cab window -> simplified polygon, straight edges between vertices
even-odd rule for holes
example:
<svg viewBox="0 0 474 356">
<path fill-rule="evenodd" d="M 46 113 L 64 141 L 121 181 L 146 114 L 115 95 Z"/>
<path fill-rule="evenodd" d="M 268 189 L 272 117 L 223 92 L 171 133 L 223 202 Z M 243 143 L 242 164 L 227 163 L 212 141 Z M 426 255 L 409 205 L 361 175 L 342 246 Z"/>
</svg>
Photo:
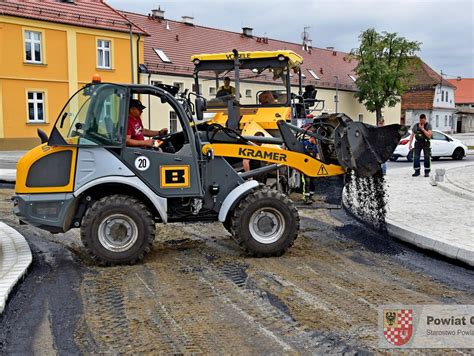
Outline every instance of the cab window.
<svg viewBox="0 0 474 356">
<path fill-rule="evenodd" d="M 73 145 L 98 146 L 121 146 L 123 138 L 123 130 L 120 130 L 120 119 L 123 115 L 125 107 L 126 88 L 111 84 L 88 85 L 76 93 L 69 101 L 59 116 L 56 124 L 56 128 L 67 143 Z"/>
</svg>

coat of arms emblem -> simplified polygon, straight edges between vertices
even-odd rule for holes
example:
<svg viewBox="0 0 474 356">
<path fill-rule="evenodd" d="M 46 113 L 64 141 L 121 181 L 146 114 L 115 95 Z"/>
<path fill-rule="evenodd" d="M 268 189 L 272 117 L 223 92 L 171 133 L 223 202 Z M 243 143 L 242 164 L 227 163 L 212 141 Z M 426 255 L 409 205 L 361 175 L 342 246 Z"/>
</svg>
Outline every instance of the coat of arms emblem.
<svg viewBox="0 0 474 356">
<path fill-rule="evenodd" d="M 413 313 L 412 309 L 389 309 L 391 310 L 384 309 L 383 313 L 384 329 L 383 333 L 388 342 L 396 346 L 401 346 L 407 343 L 410 339 L 412 335 L 413 325 Z"/>
</svg>

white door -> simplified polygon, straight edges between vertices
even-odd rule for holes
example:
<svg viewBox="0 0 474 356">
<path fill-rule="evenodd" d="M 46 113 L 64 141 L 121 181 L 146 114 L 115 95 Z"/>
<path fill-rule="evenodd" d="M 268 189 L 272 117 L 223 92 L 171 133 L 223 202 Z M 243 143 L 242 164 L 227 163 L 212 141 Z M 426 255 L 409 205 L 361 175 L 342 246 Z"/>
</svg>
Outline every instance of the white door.
<svg viewBox="0 0 474 356">
<path fill-rule="evenodd" d="M 439 132 L 433 131 L 433 135 L 431 141 L 431 153 L 432 157 L 438 157 L 450 155 L 448 152 L 449 148 L 449 143 L 446 136 Z"/>
</svg>

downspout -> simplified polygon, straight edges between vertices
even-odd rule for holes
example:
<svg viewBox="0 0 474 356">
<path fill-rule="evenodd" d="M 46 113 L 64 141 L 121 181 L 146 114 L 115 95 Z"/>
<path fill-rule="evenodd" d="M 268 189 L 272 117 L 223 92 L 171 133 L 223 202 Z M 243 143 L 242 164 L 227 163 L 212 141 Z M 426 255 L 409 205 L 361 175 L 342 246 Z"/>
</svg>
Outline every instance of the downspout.
<svg viewBox="0 0 474 356">
<path fill-rule="evenodd" d="M 137 66 L 139 66 L 140 59 L 139 58 L 140 51 L 139 50 L 139 44 L 141 37 L 140 33 L 138 33 L 137 41 L 136 45 L 137 57 Z M 137 83 L 140 84 L 140 77 L 139 68 L 137 68 Z"/>
<path fill-rule="evenodd" d="M 151 129 L 151 95 L 148 95 L 148 128 Z M 151 85 L 151 74 L 148 70 L 148 85 Z"/>
<path fill-rule="evenodd" d="M 133 38 L 132 25 L 133 24 L 129 23 L 129 27 L 130 43 L 130 49 L 131 67 L 131 83 L 134 84 L 135 80 L 134 71 L 134 67 L 133 60 L 134 62 L 133 53 Z"/>
</svg>

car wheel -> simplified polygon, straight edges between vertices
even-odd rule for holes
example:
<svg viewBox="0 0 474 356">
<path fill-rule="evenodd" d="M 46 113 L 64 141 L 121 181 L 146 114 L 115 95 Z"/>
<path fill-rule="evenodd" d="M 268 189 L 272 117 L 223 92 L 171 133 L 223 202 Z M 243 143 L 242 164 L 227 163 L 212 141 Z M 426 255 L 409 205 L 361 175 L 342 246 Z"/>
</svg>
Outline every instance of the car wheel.
<svg viewBox="0 0 474 356">
<path fill-rule="evenodd" d="M 407 157 L 406 157 L 408 162 L 412 162 L 413 160 L 413 150 L 412 150 L 408 153 Z"/>
<path fill-rule="evenodd" d="M 87 211 L 83 219 L 81 230 L 81 240 L 92 256 L 99 264 L 108 265 L 134 264 L 142 260 L 147 253 L 150 252 L 153 241 L 155 237 L 155 225 L 153 216 L 145 205 L 137 199 L 129 196 L 121 195 L 107 196 L 95 202 Z"/>
<path fill-rule="evenodd" d="M 251 255 L 257 257 L 281 256 L 292 245 L 297 236 L 299 228 L 299 218 L 298 213 L 292 201 L 286 196 L 275 190 L 265 189 L 258 189 L 248 195 L 239 202 L 232 215 L 231 220 L 231 229 L 233 237 L 246 252 Z"/>
<path fill-rule="evenodd" d="M 459 147 L 458 148 L 457 147 L 453 153 L 452 158 L 455 160 L 462 160 L 464 157 L 465 153 L 463 148 Z"/>
<path fill-rule="evenodd" d="M 430 158 L 434 161 L 437 161 L 441 158 L 439 157 L 432 157 Z"/>
</svg>

